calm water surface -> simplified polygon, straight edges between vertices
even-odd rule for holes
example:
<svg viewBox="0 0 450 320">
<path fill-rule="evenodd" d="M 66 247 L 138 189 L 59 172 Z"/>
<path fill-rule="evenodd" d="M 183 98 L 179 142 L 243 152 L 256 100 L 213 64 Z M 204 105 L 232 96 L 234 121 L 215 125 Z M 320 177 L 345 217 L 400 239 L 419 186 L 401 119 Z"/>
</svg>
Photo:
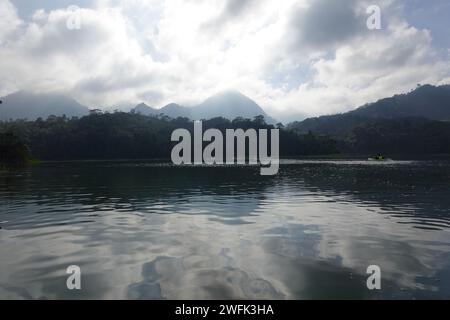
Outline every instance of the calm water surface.
<svg viewBox="0 0 450 320">
<path fill-rule="evenodd" d="M 403 162 L 381 163 L 346 161 L 285 161 L 276 177 L 261 177 L 257 167 L 175 167 L 165 164 L 137 162 L 48 163 L 13 173 L 0 172 L 0 299 L 24 298 L 33 299 L 308 299 L 324 298 L 399 299 L 428 298 L 450 299 L 450 162 Z M 374 263 L 382 269 L 382 291 L 369 291 L 366 286 L 366 268 Z M 77 264 L 82 270 L 82 291 L 69 291 L 66 287 L 66 267 Z"/>
</svg>

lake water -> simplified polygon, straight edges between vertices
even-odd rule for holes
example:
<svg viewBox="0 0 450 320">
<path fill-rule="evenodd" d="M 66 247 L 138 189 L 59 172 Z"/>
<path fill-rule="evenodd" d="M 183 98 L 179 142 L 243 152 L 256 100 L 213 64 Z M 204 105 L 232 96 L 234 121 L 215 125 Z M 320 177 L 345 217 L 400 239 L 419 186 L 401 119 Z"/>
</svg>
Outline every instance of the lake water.
<svg viewBox="0 0 450 320">
<path fill-rule="evenodd" d="M 257 167 L 176 167 L 166 164 L 139 162 L 48 163 L 12 173 L 0 172 L 0 299 L 24 298 L 29 299 L 331 299 L 400 299 L 427 298 L 450 299 L 450 162 L 432 161 L 380 163 L 357 161 L 284 161 L 277 176 L 261 177 Z M 66 288 L 66 267 L 77 264 L 81 269 L 82 290 L 71 291 Z M 378 265 L 381 269 L 381 290 L 369 291 L 366 285 L 368 265 Z"/>
</svg>

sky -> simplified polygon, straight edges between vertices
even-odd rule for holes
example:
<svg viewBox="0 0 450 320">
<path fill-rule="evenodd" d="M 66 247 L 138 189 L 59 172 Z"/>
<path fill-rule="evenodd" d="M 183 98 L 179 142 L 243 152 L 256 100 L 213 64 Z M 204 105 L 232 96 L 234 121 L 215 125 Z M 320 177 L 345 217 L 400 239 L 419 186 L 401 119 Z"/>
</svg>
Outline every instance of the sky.
<svg viewBox="0 0 450 320">
<path fill-rule="evenodd" d="M 394 94 L 407 92 L 422 84 L 450 84 L 450 1 L 446 0 L 242 0 L 49 0 L 0 0 L 0 97 L 21 90 L 64 93 L 91 107 L 129 106 L 142 102 L 154 107 L 161 107 L 172 102 L 192 106 L 221 91 L 237 90 L 256 101 L 273 117 L 283 120 L 343 112 Z M 371 17 L 366 8 L 376 4 L 381 10 L 381 29 L 368 29 L 367 20 Z"/>
</svg>

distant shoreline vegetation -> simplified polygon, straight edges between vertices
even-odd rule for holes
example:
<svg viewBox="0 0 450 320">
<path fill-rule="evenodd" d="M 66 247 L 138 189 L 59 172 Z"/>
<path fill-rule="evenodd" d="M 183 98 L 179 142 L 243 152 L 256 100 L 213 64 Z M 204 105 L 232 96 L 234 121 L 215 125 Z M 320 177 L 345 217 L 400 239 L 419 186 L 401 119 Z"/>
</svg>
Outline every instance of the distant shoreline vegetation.
<svg viewBox="0 0 450 320">
<path fill-rule="evenodd" d="M 290 123 L 288 128 L 300 134 L 311 133 L 329 136 L 338 141 L 338 149 L 343 153 L 378 154 L 398 154 L 421 155 L 450 154 L 450 84 L 436 87 L 429 85 L 419 85 L 416 89 L 408 93 L 386 98 L 345 113 L 309 118 L 303 121 Z"/>
<path fill-rule="evenodd" d="M 89 115 L 79 118 L 70 118 L 63 116 L 51 116 L 44 120 L 40 118 L 34 121 L 20 120 L 13 120 L 0 122 L 0 135 L 13 135 L 37 159 L 44 161 L 138 159 L 170 159 L 172 149 L 176 143 L 171 141 L 171 135 L 174 130 L 182 128 L 192 132 L 194 121 L 181 117 L 174 119 L 164 116 L 148 116 L 124 112 L 104 113 L 94 112 Z M 311 133 L 305 134 L 299 134 L 280 125 L 274 126 L 266 123 L 263 116 L 258 116 L 251 119 L 237 118 L 231 121 L 221 117 L 203 121 L 204 130 L 214 128 L 224 132 L 228 129 L 279 129 L 280 133 L 280 157 L 286 157 L 317 155 L 326 155 L 339 153 L 336 141 L 326 136 L 316 136 Z M 12 158 L 1 161 L 16 162 Z"/>
<path fill-rule="evenodd" d="M 366 159 L 379 154 L 395 159 L 435 158 L 437 154 L 446 159 L 450 153 L 450 85 L 435 86 L 419 84 L 415 90 L 371 103 L 346 113 L 309 118 L 299 122 L 292 122 L 284 126 L 268 116 L 255 102 L 237 92 L 228 92 L 211 97 L 195 108 L 186 108 L 172 104 L 158 110 L 141 104 L 128 113 L 119 111 L 111 113 L 89 109 L 63 96 L 47 94 L 40 95 L 21 92 L 7 96 L 0 107 L 0 134 L 12 133 L 37 159 L 45 161 L 138 159 L 169 159 L 174 145 L 171 141 L 171 133 L 177 129 L 193 130 L 193 120 L 210 119 L 203 122 L 205 130 L 217 128 L 223 133 L 228 129 L 280 129 L 280 158 L 316 157 L 355 158 L 364 155 Z M 5 150 L 2 163 L 24 161 L 5 159 L 14 157 Z M 61 114 L 72 114 L 68 118 Z M 30 120 L 16 120 L 24 117 Z M 46 116 L 54 113 L 58 116 Z M 243 116 L 231 120 L 234 116 Z"/>
<path fill-rule="evenodd" d="M 0 121 L 0 168 L 28 165 L 36 159 L 43 161 L 100 160 L 141 160 L 162 159 L 171 160 L 171 151 L 176 143 L 171 141 L 171 135 L 174 130 L 183 128 L 193 133 L 194 121 L 187 118 L 179 117 L 175 119 L 162 115 L 157 116 L 120 112 L 109 113 L 93 112 L 89 115 L 82 117 L 51 116 L 46 119 Z M 313 129 L 306 131 L 295 123 L 285 127 L 281 124 L 271 125 L 266 123 L 263 116 L 258 116 L 251 119 L 237 118 L 232 121 L 221 117 L 203 121 L 204 130 L 215 128 L 225 133 L 226 129 L 272 129 L 276 128 L 280 130 L 280 158 L 362 158 L 380 153 L 393 158 L 413 159 L 450 158 L 450 122 L 430 120 L 421 118 L 372 119 L 355 116 L 355 123 L 337 123 L 336 128 L 341 128 L 344 133 L 335 134 L 331 132 L 327 134 Z"/>
<path fill-rule="evenodd" d="M 4 169 L 8 169 L 20 167 L 33 163 L 33 161 L 30 150 L 24 142 L 16 135 L 12 132 L 9 131 L 5 132 L 0 132 L 0 170 Z"/>
<path fill-rule="evenodd" d="M 172 150 L 171 157 L 172 163 L 176 165 L 195 164 L 219 165 L 226 164 L 231 165 L 236 164 L 243 165 L 247 163 L 254 165 L 261 164 L 260 175 L 276 175 L 279 170 L 279 133 L 280 129 L 262 129 L 256 130 L 252 128 L 245 131 L 241 128 L 237 129 L 226 129 L 225 137 L 222 131 L 214 128 L 203 131 L 203 126 L 202 121 L 194 121 L 194 136 L 192 137 L 191 132 L 186 129 L 178 129 L 173 132 L 171 136 L 171 141 L 179 143 Z M 263 117 L 258 121 L 264 121 Z"/>
</svg>

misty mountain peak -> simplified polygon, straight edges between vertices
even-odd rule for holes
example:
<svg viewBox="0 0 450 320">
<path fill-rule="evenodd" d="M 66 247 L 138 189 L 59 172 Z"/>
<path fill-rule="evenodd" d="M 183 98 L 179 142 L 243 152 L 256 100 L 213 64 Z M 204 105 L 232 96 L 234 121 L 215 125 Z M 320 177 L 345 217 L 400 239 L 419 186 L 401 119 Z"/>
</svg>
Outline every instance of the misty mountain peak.
<svg viewBox="0 0 450 320">
<path fill-rule="evenodd" d="M 232 120 L 238 117 L 248 118 L 252 119 L 256 116 L 263 115 L 268 123 L 275 123 L 275 120 L 269 117 L 258 104 L 238 91 L 229 90 L 227 91 L 220 92 L 210 97 L 200 104 L 192 107 L 187 107 L 174 103 L 169 104 L 160 109 L 154 109 L 144 104 L 140 104 L 134 108 L 135 111 L 144 115 L 156 115 L 163 114 L 172 118 L 182 117 L 186 117 L 194 120 L 209 119 L 217 117 L 223 117 Z"/>
<path fill-rule="evenodd" d="M 59 93 L 36 93 L 28 91 L 19 91 L 2 98 L 3 102 L 0 107 L 0 120 L 17 119 L 23 119 L 34 120 L 40 117 L 45 118 L 51 115 L 62 116 L 60 115 L 65 115 L 69 117 L 76 116 L 83 116 L 89 114 L 89 109 L 82 105 L 72 98 Z"/>
<path fill-rule="evenodd" d="M 237 117 L 250 118 L 261 115 L 265 117 L 267 122 L 274 122 L 256 102 L 241 93 L 237 91 L 223 91 L 212 96 L 193 109 L 194 114 L 197 119 L 202 118 L 225 117 L 223 118 L 233 119 Z"/>
<path fill-rule="evenodd" d="M 133 109 L 136 113 L 144 115 L 156 115 L 158 110 L 155 109 L 151 107 L 144 103 L 140 103 Z"/>
<path fill-rule="evenodd" d="M 178 104 L 174 103 L 171 103 L 169 104 L 164 107 L 163 108 L 163 109 L 167 109 L 170 110 L 183 108 L 185 107 L 183 107 Z"/>
<path fill-rule="evenodd" d="M 136 108 L 151 108 L 151 107 L 144 103 L 141 103 L 137 105 Z"/>
<path fill-rule="evenodd" d="M 222 103 L 230 105 L 231 104 L 237 104 L 241 105 L 242 104 L 246 104 L 250 105 L 257 106 L 256 102 L 244 95 L 238 91 L 232 90 L 226 90 L 228 91 L 223 91 L 216 94 L 210 97 L 203 102 L 203 104 L 207 103 L 211 103 L 220 104 Z"/>
</svg>

